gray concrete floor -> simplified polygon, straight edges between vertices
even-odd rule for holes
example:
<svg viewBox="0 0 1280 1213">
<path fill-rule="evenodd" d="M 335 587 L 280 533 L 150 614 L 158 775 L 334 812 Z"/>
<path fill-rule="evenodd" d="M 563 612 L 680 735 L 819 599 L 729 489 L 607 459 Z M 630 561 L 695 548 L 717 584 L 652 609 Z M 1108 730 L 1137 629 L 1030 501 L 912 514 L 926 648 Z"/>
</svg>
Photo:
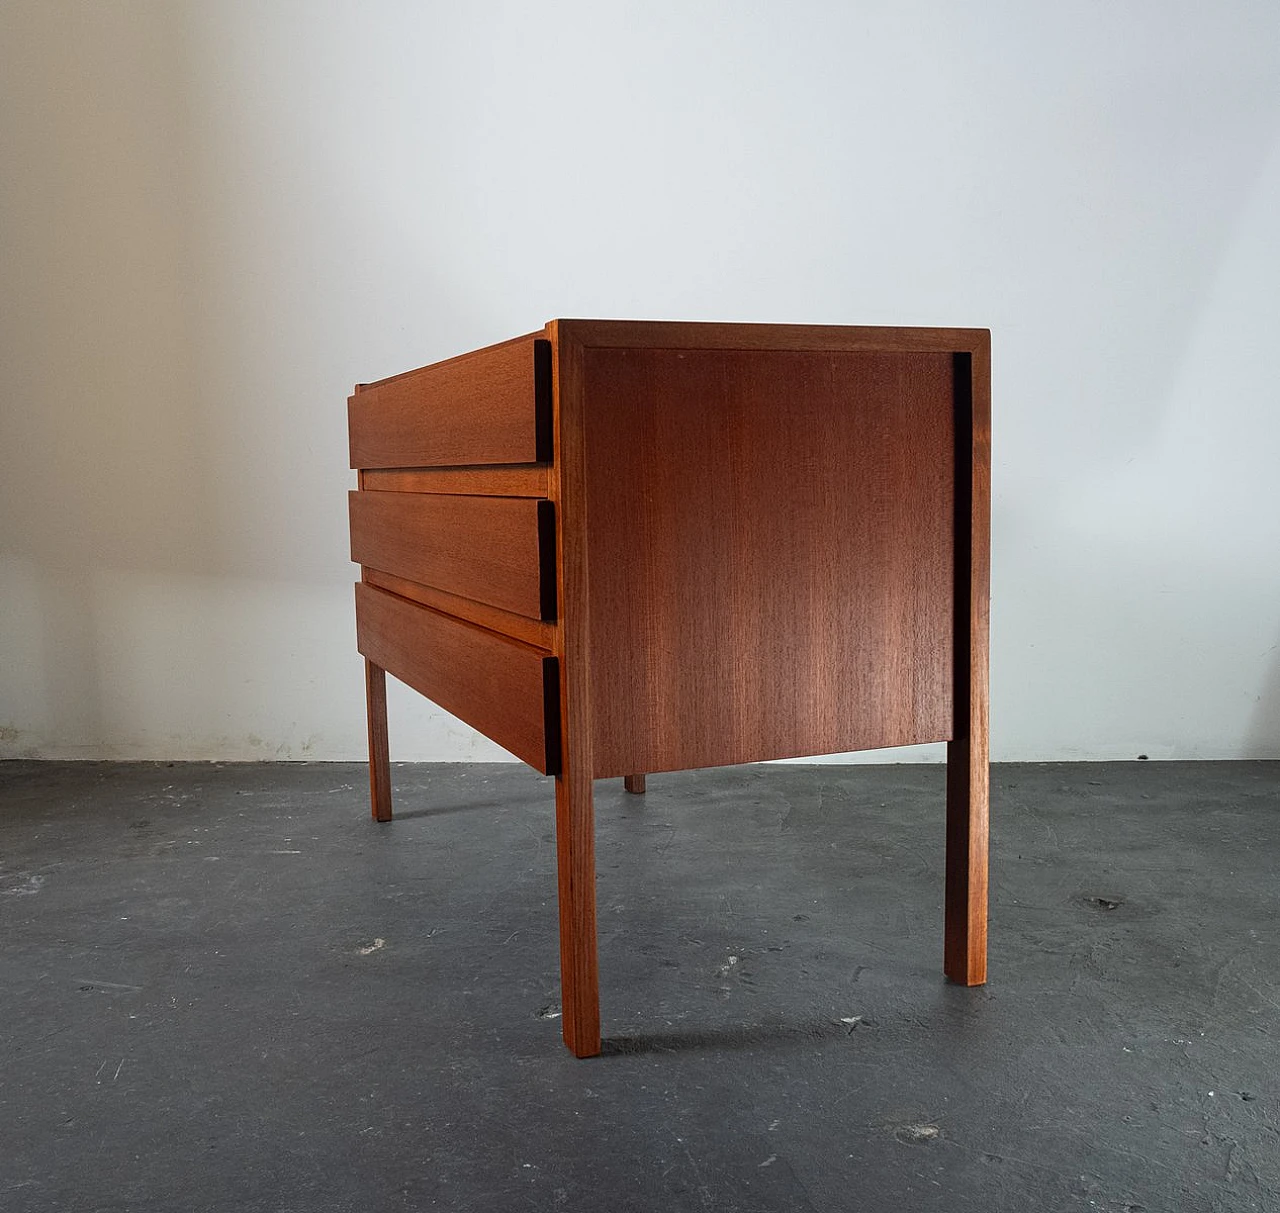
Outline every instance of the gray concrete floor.
<svg viewBox="0 0 1280 1213">
<path fill-rule="evenodd" d="M 976 991 L 941 979 L 942 770 L 922 767 L 758 767 L 651 776 L 646 798 L 627 797 L 617 781 L 597 785 L 600 940 L 606 1056 L 577 1062 L 560 1045 L 551 785 L 520 766 L 396 766 L 397 822 L 368 821 L 364 769 L 353 765 L 121 765 L 0 763 L 0 1209 L 5 1210 L 641 1210 L 1270 1210 L 1280 1208 L 1280 763 L 1002 766 L 994 770 L 990 984 Z"/>
</svg>

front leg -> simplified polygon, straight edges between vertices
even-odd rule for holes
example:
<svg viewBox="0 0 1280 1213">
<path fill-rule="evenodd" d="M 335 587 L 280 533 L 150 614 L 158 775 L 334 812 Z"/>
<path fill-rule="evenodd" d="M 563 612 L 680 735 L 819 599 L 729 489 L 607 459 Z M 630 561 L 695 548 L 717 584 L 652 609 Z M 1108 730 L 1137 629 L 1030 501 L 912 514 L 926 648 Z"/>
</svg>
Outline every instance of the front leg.
<svg viewBox="0 0 1280 1213">
<path fill-rule="evenodd" d="M 986 979 L 988 874 L 988 777 L 986 736 L 953 741 L 948 745 L 947 774 L 944 971 L 951 980 L 966 986 L 982 985 Z"/>
<path fill-rule="evenodd" d="M 555 781 L 558 884 L 563 1030 L 565 1043 L 577 1058 L 595 1056 L 601 1052 L 595 883 L 593 785 L 589 767 L 572 751 L 566 738 L 564 767 Z"/>
<path fill-rule="evenodd" d="M 383 822 L 392 820 L 392 805 L 390 775 L 385 671 L 366 657 L 365 662 L 368 729 L 368 746 L 372 815 L 375 820 Z"/>
</svg>

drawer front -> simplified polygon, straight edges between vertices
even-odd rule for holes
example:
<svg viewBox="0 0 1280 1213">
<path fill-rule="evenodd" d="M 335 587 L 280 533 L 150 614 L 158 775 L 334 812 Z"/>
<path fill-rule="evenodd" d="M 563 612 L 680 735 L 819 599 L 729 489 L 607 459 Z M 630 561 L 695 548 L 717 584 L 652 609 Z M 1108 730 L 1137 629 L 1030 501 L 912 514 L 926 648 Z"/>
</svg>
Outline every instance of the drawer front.
<svg viewBox="0 0 1280 1213">
<path fill-rule="evenodd" d="M 547 462 L 551 459 L 552 403 L 550 343 L 534 334 L 359 388 L 348 402 L 351 467 L 362 469 L 401 468 Z"/>
<path fill-rule="evenodd" d="M 358 649 L 364 656 L 546 775 L 559 773 L 560 755 L 558 663 L 552 655 L 361 583 L 355 586 Z"/>
<path fill-rule="evenodd" d="M 350 493 L 351 559 L 360 565 L 535 619 L 555 619 L 555 563 L 554 506 L 547 500 L 362 490 Z"/>
</svg>

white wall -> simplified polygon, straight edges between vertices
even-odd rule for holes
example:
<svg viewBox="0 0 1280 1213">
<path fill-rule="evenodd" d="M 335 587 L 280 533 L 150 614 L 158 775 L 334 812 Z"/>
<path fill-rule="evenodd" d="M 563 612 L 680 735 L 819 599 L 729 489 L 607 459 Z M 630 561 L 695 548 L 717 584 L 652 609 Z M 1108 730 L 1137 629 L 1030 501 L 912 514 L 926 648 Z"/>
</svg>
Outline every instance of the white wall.
<svg viewBox="0 0 1280 1213">
<path fill-rule="evenodd" d="M 361 668 L 355 654 L 345 533 L 345 398 L 350 386 L 570 316 L 990 326 L 995 358 L 993 729 L 999 759 L 1280 756 L 1280 391 L 1273 346 L 1280 328 L 1280 8 L 1274 1 L 1033 4 L 1022 2 L 513 4 L 10 1 L 0 7 L 0 757 L 353 758 L 363 755 Z M 499 756 L 494 747 L 404 692 L 392 701 L 395 758 L 462 759 Z"/>
</svg>

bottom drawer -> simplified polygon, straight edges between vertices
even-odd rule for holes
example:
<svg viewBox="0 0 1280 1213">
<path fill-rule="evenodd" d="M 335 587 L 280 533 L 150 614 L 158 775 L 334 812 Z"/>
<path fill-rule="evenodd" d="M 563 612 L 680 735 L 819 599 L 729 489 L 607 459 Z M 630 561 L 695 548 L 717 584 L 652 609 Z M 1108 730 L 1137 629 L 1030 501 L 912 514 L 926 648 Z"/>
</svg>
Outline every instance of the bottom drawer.
<svg viewBox="0 0 1280 1213">
<path fill-rule="evenodd" d="M 558 773 L 560 764 L 558 667 L 556 658 L 546 652 L 359 582 L 355 588 L 358 648 L 364 656 L 546 775 Z"/>
</svg>

